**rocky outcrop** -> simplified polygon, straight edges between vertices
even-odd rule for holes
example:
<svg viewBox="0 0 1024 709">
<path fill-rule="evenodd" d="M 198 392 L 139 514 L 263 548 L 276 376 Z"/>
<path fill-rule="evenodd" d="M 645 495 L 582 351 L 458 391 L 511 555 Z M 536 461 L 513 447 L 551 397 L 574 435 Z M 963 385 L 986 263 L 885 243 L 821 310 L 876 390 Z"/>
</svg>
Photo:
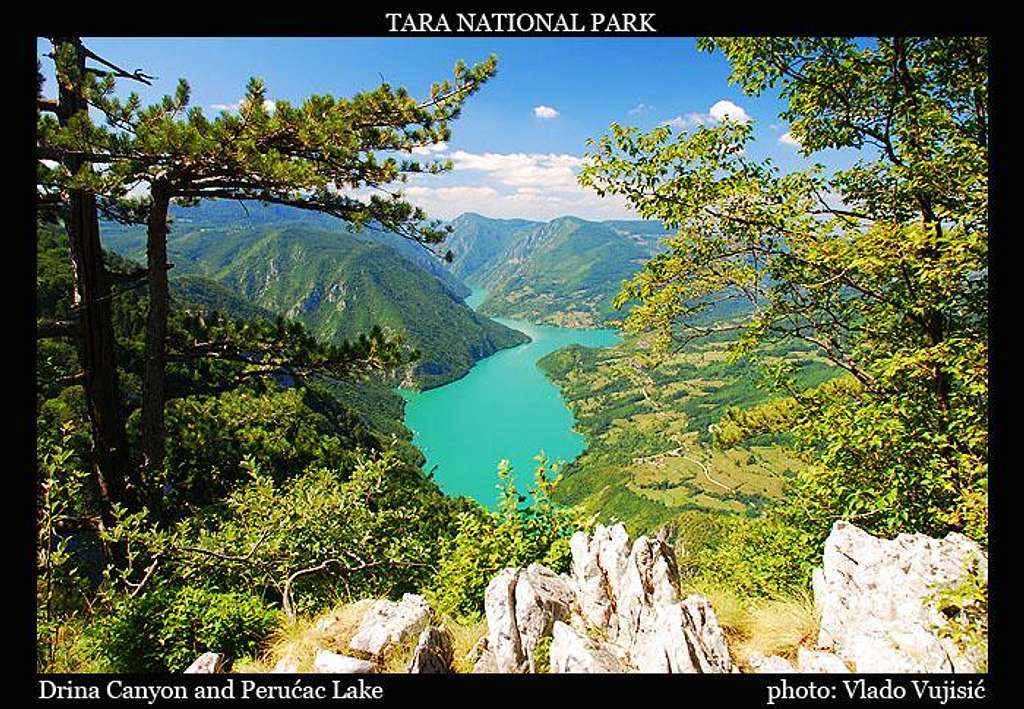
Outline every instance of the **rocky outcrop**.
<svg viewBox="0 0 1024 709">
<path fill-rule="evenodd" d="M 550 648 L 550 673 L 620 673 L 626 671 L 626 666 L 610 644 L 589 638 L 560 621 L 555 621 L 553 629 L 553 636 Z"/>
<path fill-rule="evenodd" d="M 488 624 L 488 650 L 493 659 L 497 672 L 516 672 L 522 669 L 523 654 L 521 639 L 515 619 L 515 589 L 521 570 L 516 568 L 508 568 L 496 575 L 488 585 L 485 592 L 485 612 Z"/>
<path fill-rule="evenodd" d="M 793 673 L 797 672 L 796 668 L 786 659 L 776 655 L 770 656 L 766 656 L 761 653 L 752 653 L 746 658 L 750 669 L 755 673 L 772 674 L 780 674 Z"/>
<path fill-rule="evenodd" d="M 318 673 L 337 674 L 361 674 L 373 672 L 374 667 L 371 662 L 357 658 L 343 655 L 324 649 L 317 649 L 313 662 L 314 671 Z"/>
<path fill-rule="evenodd" d="M 727 673 L 732 671 L 732 664 L 724 634 L 707 599 L 702 596 L 693 595 L 680 602 L 668 603 L 657 606 L 651 624 L 642 626 L 631 651 L 633 661 L 639 671 L 653 673 Z"/>
<path fill-rule="evenodd" d="M 506 569 L 497 575 L 488 586 L 485 596 L 485 609 L 488 620 L 488 648 L 492 654 L 498 672 L 537 672 L 535 652 L 537 643 L 541 638 L 550 636 L 556 621 L 569 619 L 574 598 L 573 587 L 568 579 L 539 564 L 533 564 L 525 569 Z"/>
<path fill-rule="evenodd" d="M 359 629 L 349 642 L 349 648 L 375 656 L 380 656 L 387 647 L 399 644 L 421 632 L 430 623 L 430 607 L 422 596 L 411 594 L 405 594 L 400 602 L 384 600 L 374 601 L 362 618 Z"/>
<path fill-rule="evenodd" d="M 477 642 L 466 655 L 466 662 L 471 665 L 473 673 L 495 673 L 497 669 L 493 654 L 489 649 L 488 636 L 484 634 Z"/>
<path fill-rule="evenodd" d="M 273 673 L 298 673 L 300 666 L 300 659 L 293 654 L 289 653 L 279 659 L 271 671 Z"/>
<path fill-rule="evenodd" d="M 966 657 L 950 639 L 939 637 L 935 629 L 947 620 L 930 599 L 938 588 L 957 583 L 974 563 L 987 575 L 987 555 L 977 544 L 960 534 L 952 533 L 940 540 L 921 534 L 902 534 L 891 540 L 879 539 L 849 523 L 840 521 L 835 524 L 825 544 L 823 566 L 814 573 L 813 583 L 815 603 L 820 615 L 819 647 L 852 664 L 856 672 L 975 672 L 979 658 Z"/>
<path fill-rule="evenodd" d="M 184 670 L 184 673 L 188 673 L 207 674 L 218 673 L 222 671 L 223 659 L 220 654 L 212 652 L 206 652 L 199 656 L 189 667 Z"/>
<path fill-rule="evenodd" d="M 450 632 L 444 628 L 429 627 L 420 634 L 409 668 L 409 673 L 448 673 L 452 671 L 452 664 L 454 657 L 453 640 Z"/>
<path fill-rule="evenodd" d="M 797 652 L 797 668 L 800 673 L 830 673 L 834 674 L 849 673 L 849 669 L 843 661 L 834 653 L 811 650 L 800 647 Z"/>
<path fill-rule="evenodd" d="M 592 626 L 606 628 L 611 637 L 617 636 L 618 624 L 614 597 L 625 574 L 629 550 L 627 533 L 623 525 L 608 527 L 599 525 L 591 537 L 580 531 L 571 538 L 572 572 L 577 592 L 581 616 Z"/>
<path fill-rule="evenodd" d="M 707 600 L 696 595 L 681 601 L 678 595 L 678 574 L 673 551 L 664 541 L 641 536 L 630 546 L 624 526 L 604 527 L 599 525 L 591 537 L 579 531 L 571 540 L 572 577 L 559 575 L 538 564 L 524 569 L 504 569 L 488 585 L 485 603 L 489 631 L 488 644 L 498 672 L 538 671 L 538 662 L 534 651 L 542 637 L 551 637 L 550 668 L 552 672 L 730 672 L 732 666 L 722 631 Z"/>
<path fill-rule="evenodd" d="M 487 630 L 463 661 L 475 673 L 551 672 L 556 673 L 726 673 L 738 671 L 731 658 L 726 637 L 707 598 L 696 594 L 681 599 L 674 552 L 664 539 L 641 536 L 631 544 L 623 526 L 598 526 L 592 535 L 576 533 L 570 543 L 572 557 L 570 574 L 559 574 L 542 565 L 505 569 L 496 574 L 484 592 Z M 987 578 L 987 555 L 978 545 L 957 533 L 938 539 L 919 534 L 879 539 L 850 524 L 837 521 L 825 544 L 822 567 L 813 574 L 814 601 L 821 620 L 815 648 L 799 647 L 788 657 L 747 654 L 747 666 L 758 673 L 936 672 L 977 672 L 985 658 L 969 656 L 937 631 L 955 609 L 937 608 L 933 599 L 940 588 L 952 586 L 972 572 Z M 369 673 L 389 665 L 399 645 L 406 651 L 417 638 L 407 669 L 412 673 L 445 673 L 453 671 L 455 641 L 446 627 L 430 624 L 434 614 L 422 596 L 407 594 L 399 601 L 366 601 L 320 620 L 313 627 L 316 651 L 312 664 L 317 673 Z M 189 673 L 222 672 L 222 656 L 206 652 L 185 671 Z M 280 659 L 273 672 L 298 672 L 300 655 L 291 652 Z M 347 645 L 358 657 L 339 654 Z M 357 618 L 358 630 L 347 637 Z"/>
</svg>

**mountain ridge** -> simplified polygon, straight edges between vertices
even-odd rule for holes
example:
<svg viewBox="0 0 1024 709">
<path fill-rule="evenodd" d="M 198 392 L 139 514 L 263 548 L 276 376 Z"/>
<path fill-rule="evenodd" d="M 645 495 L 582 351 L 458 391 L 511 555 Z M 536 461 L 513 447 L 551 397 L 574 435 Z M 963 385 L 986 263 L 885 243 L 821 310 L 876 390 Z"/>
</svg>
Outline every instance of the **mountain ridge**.
<svg viewBox="0 0 1024 709">
<path fill-rule="evenodd" d="M 168 256 L 175 265 L 175 283 L 184 277 L 211 279 L 261 309 L 299 320 L 318 338 L 336 342 L 353 338 L 378 325 L 400 335 L 422 355 L 406 374 L 403 384 L 427 389 L 461 378 L 475 362 L 495 352 L 528 340 L 526 336 L 476 313 L 463 303 L 470 290 L 443 268 L 430 270 L 431 256 L 407 239 L 368 229 L 359 234 L 339 233 L 337 222 L 321 215 L 292 219 L 298 210 L 250 208 L 244 214 L 237 204 L 232 209 L 201 207 L 174 209 L 174 225 L 168 239 Z M 141 229 L 112 226 L 104 230 L 104 246 L 125 257 L 143 260 L 146 236 Z"/>
<path fill-rule="evenodd" d="M 597 222 L 574 216 L 561 216 L 546 222 L 498 219 L 467 213 L 452 220 L 453 232 L 446 243 L 453 253 L 452 272 L 467 283 L 485 288 L 489 293 L 478 309 L 481 313 L 569 327 L 584 328 L 606 325 L 615 317 L 612 301 L 623 281 L 631 276 L 662 247 L 660 241 L 667 233 L 660 224 L 642 221 L 616 220 Z"/>
</svg>

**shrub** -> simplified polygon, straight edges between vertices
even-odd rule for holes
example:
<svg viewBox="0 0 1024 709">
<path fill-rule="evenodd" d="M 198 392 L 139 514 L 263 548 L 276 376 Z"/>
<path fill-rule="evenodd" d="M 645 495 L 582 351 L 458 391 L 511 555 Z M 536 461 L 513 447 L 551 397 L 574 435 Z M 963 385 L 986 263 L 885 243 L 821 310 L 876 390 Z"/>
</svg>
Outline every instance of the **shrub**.
<svg viewBox="0 0 1024 709">
<path fill-rule="evenodd" d="M 551 466 L 554 477 L 549 479 L 546 459 L 539 455 L 532 500 L 528 506 L 521 505 L 527 499 L 520 495 L 514 483 L 511 466 L 505 460 L 499 465 L 498 476 L 504 485 L 497 511 L 480 510 L 461 513 L 457 518 L 457 531 L 453 538 L 441 540 L 440 566 L 429 592 L 436 607 L 445 612 L 473 617 L 482 611 L 484 593 L 491 578 L 503 568 L 539 562 L 557 572 L 567 571 L 570 559 L 569 538 L 581 525 L 578 513 L 570 508 L 559 507 L 551 501 L 551 492 L 558 479 L 558 465 Z"/>
<path fill-rule="evenodd" d="M 973 560 L 960 581 L 935 590 L 931 600 L 947 620 L 935 629 L 939 635 L 953 640 L 960 650 L 975 663 L 979 671 L 986 672 L 988 664 L 988 594 L 987 573 L 983 571 L 977 560 Z"/>
<path fill-rule="evenodd" d="M 195 586 L 176 587 L 162 584 L 136 597 L 123 596 L 114 605 L 113 613 L 97 622 L 92 630 L 99 653 L 113 672 L 182 672 L 201 652 L 212 651 L 234 658 L 253 654 L 261 641 L 278 622 L 278 613 L 267 607 L 260 598 L 244 592 L 220 592 Z"/>
<path fill-rule="evenodd" d="M 713 543 L 698 550 L 695 555 L 696 579 L 732 588 L 742 595 L 763 598 L 777 598 L 789 596 L 806 589 L 812 568 L 820 559 L 820 546 L 816 540 L 781 522 L 773 515 L 753 519 L 738 517 L 734 518 L 725 532 Z"/>
</svg>

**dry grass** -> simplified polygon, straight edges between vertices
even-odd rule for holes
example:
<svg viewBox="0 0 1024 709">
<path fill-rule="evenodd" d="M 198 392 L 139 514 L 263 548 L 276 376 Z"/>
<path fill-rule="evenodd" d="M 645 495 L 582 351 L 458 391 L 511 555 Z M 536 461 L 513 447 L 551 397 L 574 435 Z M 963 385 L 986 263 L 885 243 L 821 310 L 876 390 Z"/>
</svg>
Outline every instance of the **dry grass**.
<svg viewBox="0 0 1024 709">
<path fill-rule="evenodd" d="M 818 617 L 812 600 L 809 595 L 763 602 L 752 608 L 749 639 L 738 648 L 745 656 L 753 652 L 759 652 L 765 655 L 781 655 L 789 659 L 795 659 L 797 649 L 802 646 L 812 646 L 816 639 L 818 628 Z"/>
<path fill-rule="evenodd" d="M 457 621 L 449 619 L 445 621 L 445 627 L 452 633 L 454 653 L 453 670 L 457 673 L 471 673 L 473 669 L 473 663 L 466 657 L 480 639 L 487 634 L 487 621 L 483 618 L 477 619 L 465 619 Z"/>
<path fill-rule="evenodd" d="M 257 658 L 241 663 L 236 663 L 233 670 L 240 673 L 253 672 L 270 672 L 280 661 L 285 660 L 296 667 L 298 672 L 312 672 L 314 657 L 317 649 L 321 648 L 352 656 L 360 655 L 348 648 L 348 642 L 356 632 L 363 615 L 372 601 L 362 600 L 354 603 L 342 605 L 316 617 L 300 617 L 293 621 L 284 621 L 275 631 L 267 643 L 267 649 Z"/>
<path fill-rule="evenodd" d="M 772 600 L 752 600 L 742 598 L 729 589 L 717 587 L 696 587 L 687 589 L 686 593 L 701 593 L 707 597 L 726 636 L 734 660 L 743 670 L 749 666 L 748 658 L 753 654 L 778 655 L 794 661 L 799 647 L 813 647 L 818 631 L 818 617 L 811 596 L 807 594 Z"/>
<path fill-rule="evenodd" d="M 257 658 L 238 661 L 231 670 L 238 673 L 269 673 L 283 659 L 294 665 L 298 672 L 312 672 L 314 655 L 317 649 L 322 648 L 350 656 L 371 659 L 364 653 L 353 650 L 347 645 L 357 631 L 362 618 L 372 600 L 363 600 L 338 606 L 326 613 L 313 617 L 300 617 L 294 621 L 283 623 L 270 638 L 263 653 Z M 443 625 L 453 635 L 454 667 L 455 672 L 472 672 L 472 664 L 466 656 L 487 630 L 486 620 L 482 619 L 455 620 L 446 616 L 435 616 L 431 623 L 436 626 Z M 379 671 L 385 673 L 407 673 L 418 638 L 413 637 L 398 645 L 388 648 L 379 660 Z"/>
</svg>

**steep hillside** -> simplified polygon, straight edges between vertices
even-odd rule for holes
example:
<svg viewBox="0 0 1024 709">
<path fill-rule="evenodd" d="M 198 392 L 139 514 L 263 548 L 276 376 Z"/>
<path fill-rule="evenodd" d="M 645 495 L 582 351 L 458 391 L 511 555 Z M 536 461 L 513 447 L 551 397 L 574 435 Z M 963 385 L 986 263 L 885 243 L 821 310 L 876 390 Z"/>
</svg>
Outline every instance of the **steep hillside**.
<svg viewBox="0 0 1024 709">
<path fill-rule="evenodd" d="M 228 287 L 206 277 L 195 275 L 182 275 L 170 281 L 172 297 L 189 306 L 197 305 L 242 320 L 251 320 L 260 319 L 271 320 L 276 317 L 275 313 L 250 302 Z"/>
<path fill-rule="evenodd" d="M 468 289 L 439 265 L 431 265 L 432 256 L 418 246 L 395 235 L 369 230 L 358 236 L 329 229 L 316 218 L 280 221 L 280 214 L 250 209 L 253 220 L 236 220 L 222 209 L 178 210 L 167 248 L 178 288 L 196 288 L 197 278 L 212 279 L 254 307 L 301 321 L 319 338 L 336 341 L 352 338 L 379 325 L 402 335 L 422 355 L 411 371 L 412 383 L 429 389 L 463 376 L 477 360 L 526 340 L 525 336 L 473 312 L 461 302 Z M 139 229 L 106 228 L 105 245 L 123 255 L 140 261 L 144 256 L 144 235 Z M 206 297 L 226 301 L 228 293 L 206 293 Z"/>
<path fill-rule="evenodd" d="M 658 248 L 664 231 L 660 225 L 643 222 L 617 221 L 598 223 L 571 217 L 564 217 L 545 223 L 516 220 L 496 220 L 467 213 L 453 221 L 454 232 L 448 244 L 455 256 L 451 271 L 467 282 L 487 288 L 488 296 L 478 309 L 483 313 L 571 327 L 594 327 L 618 316 L 611 303 L 623 280 L 634 274 Z"/>
<path fill-rule="evenodd" d="M 488 281 L 490 272 L 502 263 L 502 258 L 506 250 L 513 244 L 537 228 L 541 227 L 544 223 L 519 219 L 493 219 L 474 213 L 467 213 L 461 215 L 450 223 L 454 230 L 445 243 L 445 247 L 452 251 L 453 257 L 450 269 L 454 275 L 470 284 L 479 285 Z"/>
<path fill-rule="evenodd" d="M 297 227 L 269 231 L 231 261 L 214 272 L 215 278 L 259 305 L 299 320 L 320 337 L 338 340 L 350 339 L 379 325 L 403 334 L 423 355 L 413 371 L 419 383 L 427 388 L 461 377 L 478 360 L 502 348 L 523 342 L 526 337 L 474 313 L 448 293 L 439 281 L 401 257 L 387 246 L 359 241 L 344 243 L 333 233 Z"/>
</svg>

